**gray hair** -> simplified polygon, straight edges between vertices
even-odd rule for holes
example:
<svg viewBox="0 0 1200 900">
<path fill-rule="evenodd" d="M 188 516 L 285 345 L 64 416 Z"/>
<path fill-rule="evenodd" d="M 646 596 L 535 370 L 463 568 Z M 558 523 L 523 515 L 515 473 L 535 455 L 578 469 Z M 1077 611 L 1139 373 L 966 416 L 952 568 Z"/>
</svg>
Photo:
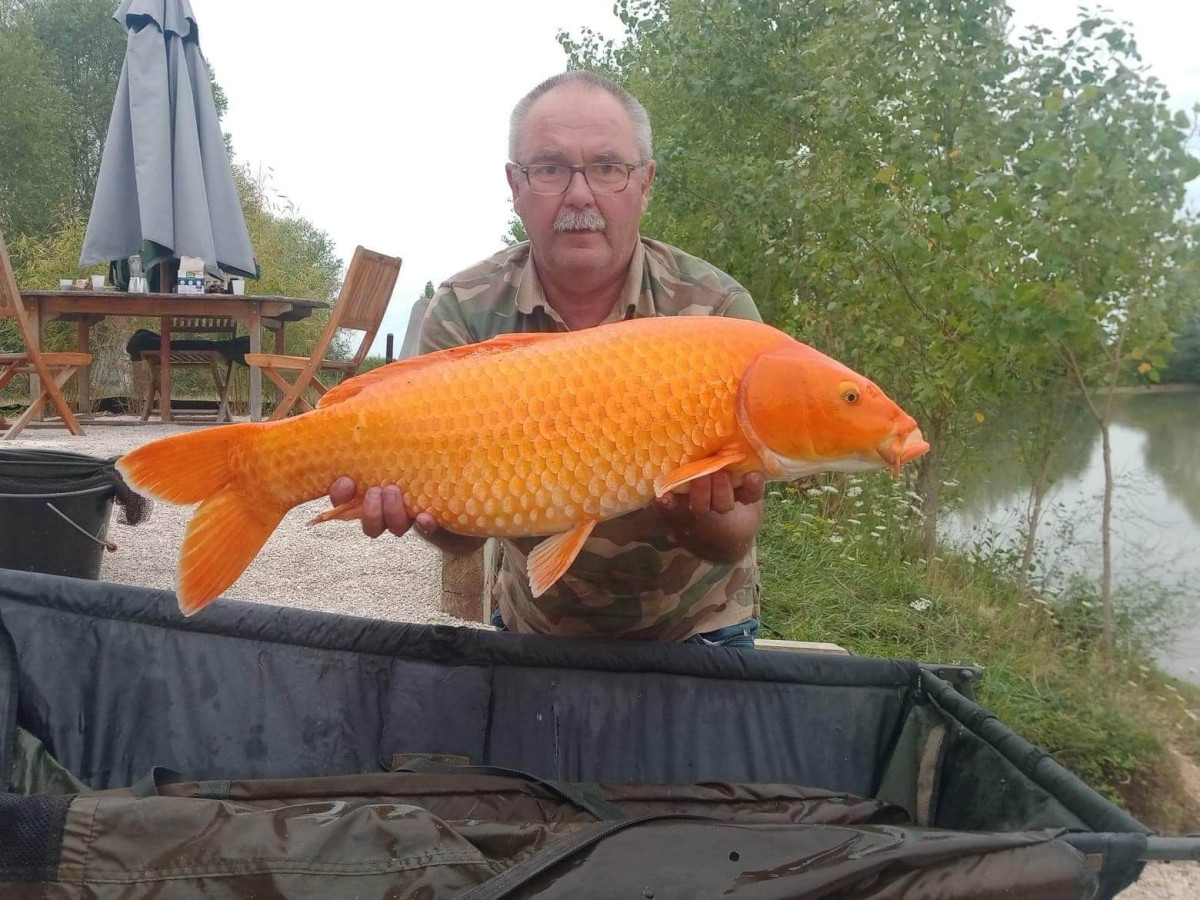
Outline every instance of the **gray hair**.
<svg viewBox="0 0 1200 900">
<path fill-rule="evenodd" d="M 569 70 L 544 80 L 518 102 L 512 112 L 510 119 L 509 144 L 509 160 L 516 162 L 520 138 L 529 110 L 538 99 L 550 91 L 561 86 L 585 86 L 603 90 L 618 100 L 628 114 L 633 124 L 639 153 L 642 161 L 652 160 L 652 131 L 649 117 L 643 105 L 631 94 L 622 87 L 605 76 L 587 70 Z"/>
</svg>

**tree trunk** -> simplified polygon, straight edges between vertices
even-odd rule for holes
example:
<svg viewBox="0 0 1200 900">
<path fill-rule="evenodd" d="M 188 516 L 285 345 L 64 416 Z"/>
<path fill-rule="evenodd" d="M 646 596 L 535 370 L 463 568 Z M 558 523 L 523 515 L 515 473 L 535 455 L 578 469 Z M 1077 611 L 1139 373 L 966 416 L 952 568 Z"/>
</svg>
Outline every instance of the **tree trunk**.
<svg viewBox="0 0 1200 900">
<path fill-rule="evenodd" d="M 1114 365 L 1112 380 L 1106 386 L 1103 409 L 1098 409 L 1081 370 L 1072 358 L 1071 364 L 1077 385 L 1088 408 L 1100 429 L 1104 470 L 1104 488 L 1101 529 L 1102 564 L 1100 584 L 1102 615 L 1101 654 L 1106 665 L 1111 669 L 1114 662 L 1115 636 L 1115 619 L 1113 605 L 1111 518 L 1115 488 L 1113 471 L 1110 428 L 1113 393 L 1116 374 Z M 1118 340 L 1113 358 L 1119 360 L 1122 341 Z"/>
<path fill-rule="evenodd" d="M 1046 456 L 1031 488 L 1030 507 L 1027 513 L 1027 530 L 1019 577 L 1020 590 L 1025 594 L 1029 594 L 1029 574 L 1036 545 L 1038 528 L 1040 523 L 1044 498 L 1047 491 L 1046 474 L 1049 467 L 1049 451 Z"/>
<path fill-rule="evenodd" d="M 1019 575 L 1019 584 L 1022 592 L 1029 593 L 1029 575 L 1037 545 L 1037 536 L 1041 521 L 1045 499 L 1050 487 L 1050 471 L 1065 425 L 1068 402 L 1065 388 L 1057 392 L 1047 418 L 1047 426 L 1043 436 L 1042 454 L 1038 462 L 1038 468 L 1033 477 L 1030 494 L 1030 502 L 1026 517 L 1027 532 Z"/>
<path fill-rule="evenodd" d="M 945 432 L 945 416 L 941 411 L 932 414 L 927 422 L 928 430 L 921 429 L 931 448 L 922 459 L 918 471 L 918 492 L 921 496 L 922 532 L 922 553 L 928 559 L 937 554 L 937 531 L 943 462 L 943 436 Z"/>
<path fill-rule="evenodd" d="M 1109 418 L 1107 414 L 1100 422 L 1105 480 L 1101 530 L 1102 551 L 1101 592 L 1102 616 L 1102 651 L 1106 662 L 1111 663 L 1114 658 L 1115 630 L 1114 620 L 1111 530 L 1111 519 L 1115 486 L 1113 473 Z"/>
<path fill-rule="evenodd" d="M 1105 482 L 1102 511 L 1101 533 L 1102 563 L 1100 586 L 1102 613 L 1101 657 L 1111 672 L 1115 664 L 1115 623 L 1113 587 L 1111 523 L 1115 483 L 1113 471 L 1110 427 L 1114 394 L 1120 370 L 1126 331 L 1122 328 L 1108 353 L 1106 377 L 1103 384 L 1103 407 L 1098 409 L 1094 397 L 1088 388 L 1088 380 L 1073 354 L 1068 349 L 1066 357 L 1077 386 L 1089 410 L 1100 427 Z"/>
</svg>

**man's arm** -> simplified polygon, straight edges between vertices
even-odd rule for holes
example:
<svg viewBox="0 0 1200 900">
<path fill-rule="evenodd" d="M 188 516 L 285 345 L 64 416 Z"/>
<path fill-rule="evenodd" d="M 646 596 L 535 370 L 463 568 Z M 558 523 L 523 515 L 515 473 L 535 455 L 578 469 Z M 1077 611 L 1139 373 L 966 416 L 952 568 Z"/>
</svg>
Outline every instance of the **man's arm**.
<svg viewBox="0 0 1200 900">
<path fill-rule="evenodd" d="M 716 314 L 726 317 L 744 319 L 761 322 L 762 318 L 756 304 L 749 293 L 743 289 L 731 292 L 725 305 Z"/>
<path fill-rule="evenodd" d="M 444 350 L 473 343 L 478 341 L 467 325 L 460 302 L 452 287 L 448 284 L 442 284 L 431 299 L 420 325 L 416 354 L 421 355 L 435 351 Z"/>
</svg>

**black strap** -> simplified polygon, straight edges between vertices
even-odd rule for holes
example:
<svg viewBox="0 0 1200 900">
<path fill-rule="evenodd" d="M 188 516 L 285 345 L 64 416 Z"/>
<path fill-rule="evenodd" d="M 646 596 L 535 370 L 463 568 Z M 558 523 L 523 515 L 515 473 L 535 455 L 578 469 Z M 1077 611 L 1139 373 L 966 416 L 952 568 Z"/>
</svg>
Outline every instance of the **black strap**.
<svg viewBox="0 0 1200 900">
<path fill-rule="evenodd" d="M 165 767 L 156 766 L 148 773 L 129 787 L 133 797 L 142 798 L 162 795 L 163 786 L 188 781 L 186 777 L 180 773 Z M 229 799 L 231 795 L 231 780 L 211 780 L 209 781 L 196 781 L 194 790 L 187 796 L 198 799 Z"/>
<path fill-rule="evenodd" d="M 19 679 L 15 644 L 0 615 L 0 791 L 8 791 L 12 781 L 17 721 L 17 706 Z"/>
<path fill-rule="evenodd" d="M 550 781 L 523 771 L 488 765 L 461 765 L 448 763 L 425 757 L 415 757 L 391 771 L 421 774 L 477 774 L 520 779 L 538 784 L 557 796 L 570 802 L 588 812 L 599 821 L 628 820 L 628 813 L 619 805 L 606 798 L 595 784 L 585 783 L 573 783 Z"/>
<path fill-rule="evenodd" d="M 158 796 L 162 785 L 183 780 L 183 776 L 179 773 L 166 767 L 156 766 L 146 775 L 139 779 L 130 786 L 130 791 L 134 797 L 139 798 Z"/>
<path fill-rule="evenodd" d="M 456 896 L 453 900 L 501 900 L 558 864 L 615 833 L 633 827 L 664 820 L 685 820 L 716 821 L 710 817 L 692 814 L 670 813 L 657 813 L 613 822 L 602 822 L 592 825 L 569 837 L 560 839 L 522 862 L 487 881 Z"/>
</svg>

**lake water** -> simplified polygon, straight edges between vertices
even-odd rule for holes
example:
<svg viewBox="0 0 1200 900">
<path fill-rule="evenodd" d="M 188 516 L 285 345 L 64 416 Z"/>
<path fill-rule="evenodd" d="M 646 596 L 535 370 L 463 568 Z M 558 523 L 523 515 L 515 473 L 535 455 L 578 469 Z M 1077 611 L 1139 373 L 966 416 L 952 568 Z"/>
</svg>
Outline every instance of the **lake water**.
<svg viewBox="0 0 1200 900">
<path fill-rule="evenodd" d="M 1153 579 L 1184 591 L 1189 612 L 1172 646 L 1161 651 L 1158 662 L 1165 671 L 1194 684 L 1200 684 L 1200 392 L 1123 396 L 1115 398 L 1111 436 L 1117 485 L 1113 518 L 1114 579 L 1135 589 Z M 1051 565 L 1080 571 L 1099 580 L 1101 501 L 1105 481 L 1099 427 L 1081 407 L 1068 413 L 1067 437 L 1051 463 L 1056 479 L 1039 531 Z M 962 507 L 945 518 L 944 537 L 972 541 L 988 534 L 1007 541 L 1021 534 L 1032 476 L 1021 460 L 1020 430 L 1033 418 L 1019 411 L 988 423 L 961 474 Z"/>
</svg>

